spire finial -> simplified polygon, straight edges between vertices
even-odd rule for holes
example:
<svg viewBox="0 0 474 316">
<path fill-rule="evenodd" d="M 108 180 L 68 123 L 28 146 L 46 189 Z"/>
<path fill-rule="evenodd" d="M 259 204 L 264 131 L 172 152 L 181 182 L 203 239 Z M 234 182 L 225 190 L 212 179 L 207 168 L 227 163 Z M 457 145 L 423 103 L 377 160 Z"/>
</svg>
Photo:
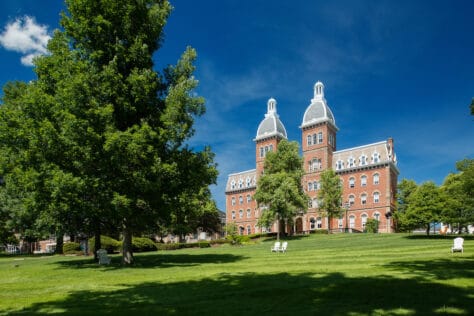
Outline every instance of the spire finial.
<svg viewBox="0 0 474 316">
<path fill-rule="evenodd" d="M 277 110 L 277 107 L 276 109 L 277 102 L 274 98 L 270 98 L 267 103 L 267 114 L 276 114 Z"/>
</svg>

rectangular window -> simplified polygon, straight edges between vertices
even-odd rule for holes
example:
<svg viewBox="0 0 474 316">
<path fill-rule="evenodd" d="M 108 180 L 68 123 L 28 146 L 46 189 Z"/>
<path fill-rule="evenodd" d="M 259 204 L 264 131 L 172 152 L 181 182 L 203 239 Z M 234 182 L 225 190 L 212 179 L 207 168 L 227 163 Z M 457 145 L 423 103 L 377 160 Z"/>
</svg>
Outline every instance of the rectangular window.
<svg viewBox="0 0 474 316">
<path fill-rule="evenodd" d="M 318 143 L 322 143 L 323 141 L 323 134 L 324 133 L 320 132 L 318 134 Z"/>
<path fill-rule="evenodd" d="M 313 136 L 309 135 L 307 137 L 307 145 L 310 146 L 312 145 L 312 137 Z"/>
<path fill-rule="evenodd" d="M 262 147 L 260 147 L 260 156 L 261 158 L 264 157 L 264 148 Z"/>
</svg>

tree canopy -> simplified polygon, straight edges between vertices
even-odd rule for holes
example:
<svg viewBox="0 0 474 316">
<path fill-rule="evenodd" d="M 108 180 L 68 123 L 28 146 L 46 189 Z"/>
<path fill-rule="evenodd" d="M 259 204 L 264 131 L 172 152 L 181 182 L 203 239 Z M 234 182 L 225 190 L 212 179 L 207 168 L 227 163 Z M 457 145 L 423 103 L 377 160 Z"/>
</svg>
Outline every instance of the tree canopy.
<svg viewBox="0 0 474 316">
<path fill-rule="evenodd" d="M 332 231 L 331 230 L 331 224 L 332 218 L 338 217 L 342 214 L 343 210 L 342 205 L 342 186 L 341 181 L 339 177 L 333 169 L 325 169 L 321 174 L 320 182 L 321 188 L 318 194 L 319 204 L 319 209 L 324 216 L 328 217 L 328 232 Z"/>
<path fill-rule="evenodd" d="M 301 180 L 304 173 L 302 159 L 299 155 L 298 150 L 299 146 L 297 142 L 291 142 L 283 140 L 279 143 L 276 152 L 268 152 L 264 164 L 264 173 L 258 181 L 257 189 L 254 197 L 262 211 L 258 224 L 262 227 L 267 227 L 277 221 L 277 237 L 279 240 L 280 230 L 280 220 L 285 220 L 291 222 L 296 215 L 300 212 L 305 212 L 308 201 L 308 198 L 301 185 Z"/>
<path fill-rule="evenodd" d="M 17 211 L 31 221 L 27 226 L 38 226 L 60 234 L 71 231 L 93 231 L 96 236 L 107 226 L 120 227 L 123 238 L 123 264 L 133 264 L 131 241 L 132 236 L 189 208 L 204 207 L 211 197 L 202 190 L 216 181 L 217 173 L 213 152 L 207 146 L 200 152 L 188 147 L 185 142 L 194 134 L 193 124 L 194 118 L 205 113 L 204 99 L 193 92 L 199 83 L 193 76 L 196 51 L 188 47 L 176 63 L 160 72 L 155 70 L 153 56 L 163 41 L 163 29 L 172 8 L 168 1 L 160 0 L 66 0 L 67 11 L 62 14 L 61 25 L 65 31 L 56 31 L 48 46 L 49 54 L 38 58 L 34 62 L 37 79 L 27 83 L 10 83 L 5 86 L 0 115 L 0 171 L 5 180 L 6 204 L 17 202 Z"/>
</svg>

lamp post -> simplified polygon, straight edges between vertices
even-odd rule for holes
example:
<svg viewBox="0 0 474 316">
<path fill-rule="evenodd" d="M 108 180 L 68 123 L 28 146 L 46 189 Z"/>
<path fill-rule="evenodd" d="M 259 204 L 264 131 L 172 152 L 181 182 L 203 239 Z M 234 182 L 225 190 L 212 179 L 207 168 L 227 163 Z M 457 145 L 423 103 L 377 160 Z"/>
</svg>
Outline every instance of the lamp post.
<svg viewBox="0 0 474 316">
<path fill-rule="evenodd" d="M 349 229 L 348 231 L 348 211 L 350 207 L 350 203 L 349 202 L 345 202 L 344 204 L 345 214 L 345 233 L 348 233 Z"/>
</svg>

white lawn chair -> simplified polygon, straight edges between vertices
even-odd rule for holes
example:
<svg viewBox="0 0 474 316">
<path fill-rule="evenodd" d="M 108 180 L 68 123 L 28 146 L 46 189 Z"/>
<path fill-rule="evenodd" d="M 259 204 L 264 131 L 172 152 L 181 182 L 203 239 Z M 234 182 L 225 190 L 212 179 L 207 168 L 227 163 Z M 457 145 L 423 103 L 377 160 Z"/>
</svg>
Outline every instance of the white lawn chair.
<svg viewBox="0 0 474 316">
<path fill-rule="evenodd" d="M 97 255 L 99 260 L 99 264 L 110 264 L 111 260 L 110 256 L 109 258 L 105 249 L 100 249 L 97 251 Z"/>
<path fill-rule="evenodd" d="M 271 252 L 279 252 L 280 250 L 280 242 L 275 242 L 274 246 L 271 247 Z"/>
<path fill-rule="evenodd" d="M 283 242 L 281 248 L 280 247 L 280 252 L 286 252 L 288 246 L 288 242 L 284 241 L 286 242 Z"/>
<path fill-rule="evenodd" d="M 456 251 L 461 251 L 463 254 L 463 245 L 464 239 L 460 237 L 458 237 L 454 239 L 454 243 L 452 248 L 451 250 L 453 254 Z"/>
</svg>

